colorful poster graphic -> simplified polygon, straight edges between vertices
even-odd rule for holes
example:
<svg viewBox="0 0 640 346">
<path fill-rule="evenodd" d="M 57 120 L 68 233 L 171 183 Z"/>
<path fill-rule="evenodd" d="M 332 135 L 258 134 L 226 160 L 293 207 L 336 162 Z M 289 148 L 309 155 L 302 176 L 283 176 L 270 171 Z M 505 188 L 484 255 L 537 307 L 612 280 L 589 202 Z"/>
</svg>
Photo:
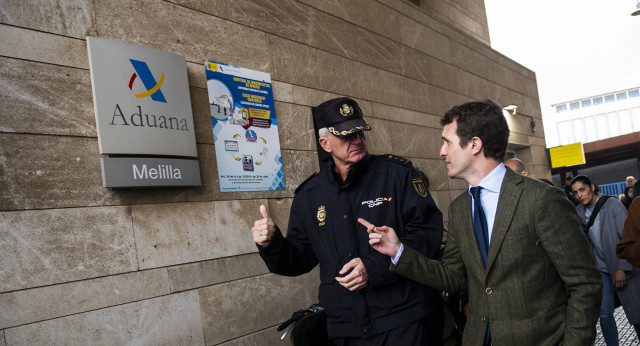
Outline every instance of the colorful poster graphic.
<svg viewBox="0 0 640 346">
<path fill-rule="evenodd" d="M 280 190 L 284 190 L 284 181 L 280 145 L 270 75 L 266 73 L 219 63 L 208 60 L 204 60 L 217 161 L 221 192 Z"/>
</svg>

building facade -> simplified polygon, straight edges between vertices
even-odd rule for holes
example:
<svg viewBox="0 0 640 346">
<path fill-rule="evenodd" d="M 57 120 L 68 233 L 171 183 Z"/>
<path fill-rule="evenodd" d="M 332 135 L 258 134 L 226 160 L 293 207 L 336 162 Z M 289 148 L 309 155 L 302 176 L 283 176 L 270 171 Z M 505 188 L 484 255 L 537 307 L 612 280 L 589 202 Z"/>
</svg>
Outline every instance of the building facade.
<svg viewBox="0 0 640 346">
<path fill-rule="evenodd" d="M 451 106 L 472 100 L 491 99 L 502 105 L 517 104 L 539 124 L 535 133 L 528 117 L 508 116 L 511 129 L 510 150 L 523 160 L 534 177 L 549 177 L 535 73 L 490 48 L 483 0 L 449 1 L 360 0 L 339 2 L 326 0 L 226 0 L 204 1 L 180 0 L 71 0 L 59 2 L 45 1 L 5 1 L 0 4 L 0 99 L 0 330 L 0 346 L 45 344 L 52 345 L 282 345 L 276 327 L 293 313 L 317 301 L 318 271 L 293 279 L 270 274 L 257 254 L 250 230 L 262 204 L 267 204 L 276 223 L 285 231 L 295 188 L 318 168 L 310 108 L 331 97 L 348 96 L 357 99 L 373 129 L 367 139 L 372 154 L 394 153 L 408 158 L 429 176 L 433 197 L 444 212 L 452 199 L 467 189 L 464 181 L 447 179 L 445 164 L 439 157 L 441 127 L 438 120 Z M 202 187 L 110 189 L 103 187 L 86 41 L 88 36 L 112 39 L 163 50 L 186 57 Z M 207 59 L 271 73 L 286 185 L 284 191 L 220 192 L 203 60 Z"/>
<path fill-rule="evenodd" d="M 551 147 L 575 143 L 587 143 L 640 131 L 640 89 L 636 87 L 578 99 L 552 105 L 554 112 L 553 126 L 554 136 L 547 137 L 547 145 Z"/>
</svg>

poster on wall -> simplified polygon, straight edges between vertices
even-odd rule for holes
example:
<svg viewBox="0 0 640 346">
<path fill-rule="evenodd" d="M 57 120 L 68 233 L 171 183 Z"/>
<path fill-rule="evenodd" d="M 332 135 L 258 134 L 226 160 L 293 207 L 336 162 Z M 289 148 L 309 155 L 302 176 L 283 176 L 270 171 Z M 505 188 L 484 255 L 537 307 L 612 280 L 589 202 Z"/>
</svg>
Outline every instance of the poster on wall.
<svg viewBox="0 0 640 346">
<path fill-rule="evenodd" d="M 221 192 L 284 190 L 284 181 L 280 145 L 270 75 L 266 73 L 207 60 L 204 60 L 218 171 Z"/>
</svg>

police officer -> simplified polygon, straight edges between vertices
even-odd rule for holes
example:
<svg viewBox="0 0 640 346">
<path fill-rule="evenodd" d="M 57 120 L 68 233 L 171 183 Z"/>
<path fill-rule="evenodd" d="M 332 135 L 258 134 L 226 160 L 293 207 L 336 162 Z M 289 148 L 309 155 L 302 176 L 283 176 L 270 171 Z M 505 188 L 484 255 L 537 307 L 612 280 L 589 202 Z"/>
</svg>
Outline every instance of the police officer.
<svg viewBox="0 0 640 346">
<path fill-rule="evenodd" d="M 291 210 L 286 239 L 270 217 L 265 205 L 259 208 L 263 218 L 256 221 L 252 230 L 254 242 L 258 245 L 259 252 L 270 271 L 279 275 L 294 276 L 304 274 L 320 264 L 319 302 L 326 310 L 328 335 L 337 345 L 426 345 L 426 318 L 431 313 L 434 297 L 431 291 L 416 283 L 393 274 L 388 270 L 389 259 L 370 248 L 367 231 L 357 220 L 363 218 L 381 225 L 390 225 L 397 230 L 403 243 L 433 258 L 440 247 L 443 232 L 442 215 L 428 191 L 427 178 L 406 159 L 392 155 L 370 155 L 367 151 L 364 133 L 372 128 L 365 122 L 361 109 L 353 99 L 341 97 L 329 100 L 316 107 L 314 115 L 319 131 L 319 143 L 332 158 L 321 164 L 320 172 L 311 176 L 297 188 Z"/>
</svg>

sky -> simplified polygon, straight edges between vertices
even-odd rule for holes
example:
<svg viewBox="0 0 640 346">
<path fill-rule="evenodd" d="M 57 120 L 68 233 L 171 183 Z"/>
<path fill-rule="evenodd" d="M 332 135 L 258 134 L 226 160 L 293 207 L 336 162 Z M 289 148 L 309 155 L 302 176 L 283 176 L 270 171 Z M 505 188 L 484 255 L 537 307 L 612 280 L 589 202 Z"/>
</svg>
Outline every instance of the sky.
<svg viewBox="0 0 640 346">
<path fill-rule="evenodd" d="M 640 86 L 640 16 L 630 16 L 636 10 L 637 0 L 543 0 L 529 1 L 499 0 L 485 0 L 485 4 L 492 48 L 536 73 L 543 121 L 555 113 L 552 104 Z M 545 126 L 545 133 L 550 133 Z"/>
</svg>

